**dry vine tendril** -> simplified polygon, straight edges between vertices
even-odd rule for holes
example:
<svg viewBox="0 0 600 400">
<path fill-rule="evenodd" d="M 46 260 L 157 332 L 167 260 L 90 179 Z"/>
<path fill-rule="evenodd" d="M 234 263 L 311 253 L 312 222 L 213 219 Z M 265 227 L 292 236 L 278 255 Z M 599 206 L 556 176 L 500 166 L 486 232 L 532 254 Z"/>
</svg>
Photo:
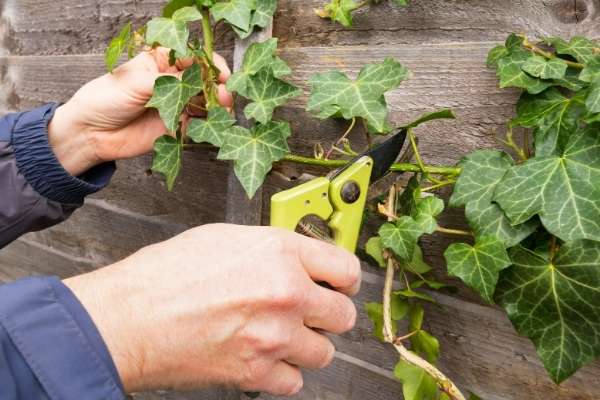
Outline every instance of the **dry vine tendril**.
<svg viewBox="0 0 600 400">
<path fill-rule="evenodd" d="M 505 143 L 515 157 L 501 150 L 479 150 L 467 155 L 457 166 L 428 166 L 421 157 L 414 128 L 431 120 L 455 118 L 450 109 L 432 112 L 405 126 L 415 161 L 393 164 L 391 171 L 413 173 L 403 188 L 394 182 L 387 197 L 376 207 L 381 223 L 378 234 L 367 242 L 365 252 L 387 272 L 382 303 L 366 303 L 366 310 L 374 325 L 375 336 L 397 349 L 400 360 L 394 371 L 407 400 L 434 400 L 465 399 L 458 389 L 435 366 L 441 352 L 438 340 L 423 328 L 425 305 L 437 301 L 431 293 L 448 287 L 430 277 L 431 268 L 424 260 L 420 240 L 424 235 L 449 234 L 470 242 L 452 244 L 445 252 L 449 275 L 458 277 L 488 302 L 502 305 L 519 333 L 532 339 L 550 376 L 559 383 L 600 354 L 600 156 L 600 49 L 598 43 L 578 36 L 569 41 L 551 37 L 536 45 L 523 36 L 509 35 L 505 45 L 493 48 L 487 63 L 497 69 L 501 87 L 517 87 L 523 89 L 516 116 L 508 125 Z M 187 140 L 220 148 L 218 159 L 235 161 L 235 172 L 250 197 L 258 190 L 275 162 L 291 162 L 333 168 L 346 164 L 355 153 L 347 138 L 352 128 L 360 127 L 367 138 L 392 132 L 384 95 L 409 77 L 409 71 L 393 58 L 365 66 L 354 79 L 337 70 L 313 75 L 309 82 L 311 89 L 307 109 L 321 119 L 338 118 L 347 120 L 350 128 L 325 151 L 321 146 L 313 157 L 291 154 L 287 141 L 291 134 L 289 122 L 273 120 L 273 111 L 302 92 L 285 78 L 293 72 L 277 54 L 277 38 L 249 46 L 241 69 L 230 78 L 227 88 L 248 100 L 245 117 L 256 122 L 249 129 L 243 127 L 216 101 L 218 71 L 213 62 L 214 32 L 216 22 L 224 21 L 241 37 L 249 36 L 255 28 L 266 27 L 277 8 L 277 1 L 235 0 L 173 0 L 166 5 L 163 16 L 152 20 L 136 32 L 129 23 L 110 44 L 105 60 L 111 72 L 125 50 L 132 56 L 140 47 L 160 45 L 171 49 L 172 61 L 189 56 L 196 62 L 181 78 L 163 77 L 156 81 L 155 94 L 147 106 L 157 108 L 171 134 L 157 139 L 153 169 L 164 174 L 171 190 L 180 171 Z M 435 194 L 439 188 L 454 186 L 449 207 L 463 207 L 471 232 L 437 224 L 447 204 Z M 332 19 L 350 25 L 352 10 L 375 2 L 340 1 L 332 1 L 325 9 Z M 190 99 L 202 93 L 206 101 L 207 118 L 194 118 L 184 133 L 179 119 Z M 202 25 L 202 39 L 190 38 L 189 24 Z M 394 291 L 392 284 L 396 276 L 401 287 Z M 398 334 L 400 320 L 408 331 Z"/>
</svg>

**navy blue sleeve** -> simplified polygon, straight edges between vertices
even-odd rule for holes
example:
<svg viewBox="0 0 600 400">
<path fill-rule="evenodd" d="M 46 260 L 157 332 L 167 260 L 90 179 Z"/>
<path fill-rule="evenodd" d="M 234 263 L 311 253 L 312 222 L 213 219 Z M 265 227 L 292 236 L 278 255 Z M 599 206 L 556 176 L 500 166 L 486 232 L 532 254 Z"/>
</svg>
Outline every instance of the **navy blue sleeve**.
<svg viewBox="0 0 600 400">
<path fill-rule="evenodd" d="M 103 340 L 84 308 L 66 286 L 56 278 L 29 278 L 0 287 L 0 400 L 120 400 L 125 398 L 123 387 L 114 364 Z"/>
<path fill-rule="evenodd" d="M 63 221 L 70 216 L 72 212 L 83 204 L 85 197 L 102 189 L 108 184 L 116 168 L 114 162 L 103 164 L 95 167 L 78 177 L 71 176 L 62 166 L 54 154 L 48 138 L 48 126 L 58 106 L 57 104 L 48 104 L 39 108 L 21 113 L 7 115 L 0 120 L 0 246 L 1 248 L 25 233 L 44 229 Z"/>
</svg>

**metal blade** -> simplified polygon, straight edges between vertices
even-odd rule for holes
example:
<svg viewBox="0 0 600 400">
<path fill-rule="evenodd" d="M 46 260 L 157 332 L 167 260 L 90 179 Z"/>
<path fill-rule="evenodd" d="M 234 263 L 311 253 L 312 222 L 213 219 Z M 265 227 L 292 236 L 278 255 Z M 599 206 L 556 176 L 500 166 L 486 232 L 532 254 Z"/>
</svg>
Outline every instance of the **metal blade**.
<svg viewBox="0 0 600 400">
<path fill-rule="evenodd" d="M 406 129 L 401 129 L 388 139 L 356 157 L 346 166 L 332 172 L 328 177 L 331 181 L 357 160 L 363 157 L 368 156 L 372 158 L 374 162 L 371 178 L 371 183 L 373 183 L 387 175 L 391 166 L 396 160 L 400 154 L 406 140 L 407 133 Z"/>
</svg>

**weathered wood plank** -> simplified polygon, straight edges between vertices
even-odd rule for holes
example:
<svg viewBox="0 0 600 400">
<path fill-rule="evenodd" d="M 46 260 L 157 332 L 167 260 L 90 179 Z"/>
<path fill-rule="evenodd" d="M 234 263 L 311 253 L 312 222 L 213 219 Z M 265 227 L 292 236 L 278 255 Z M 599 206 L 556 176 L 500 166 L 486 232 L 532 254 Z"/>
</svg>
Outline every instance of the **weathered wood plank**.
<svg viewBox="0 0 600 400">
<path fill-rule="evenodd" d="M 490 40 L 502 40 L 509 32 L 523 32 L 533 36 L 563 35 L 570 36 L 577 34 L 598 36 L 598 2 L 591 0 L 550 0 L 534 0 L 503 2 L 490 2 L 486 0 L 425 0 L 416 2 L 405 8 L 382 4 L 369 10 L 356 13 L 354 28 L 346 28 L 315 16 L 314 9 L 324 5 L 325 0 L 280 0 L 275 22 L 275 35 L 286 46 L 343 45 L 370 44 L 439 43 Z M 89 0 L 78 1 L 72 0 L 5 0 L 3 16 L 12 36 L 4 44 L 12 54 L 69 54 L 103 52 L 106 45 L 125 22 L 132 20 L 139 27 L 150 18 L 158 15 L 165 2 L 161 0 L 113 0 L 109 1 Z M 233 35 L 226 35 L 220 45 L 226 48 L 233 48 Z"/>
</svg>

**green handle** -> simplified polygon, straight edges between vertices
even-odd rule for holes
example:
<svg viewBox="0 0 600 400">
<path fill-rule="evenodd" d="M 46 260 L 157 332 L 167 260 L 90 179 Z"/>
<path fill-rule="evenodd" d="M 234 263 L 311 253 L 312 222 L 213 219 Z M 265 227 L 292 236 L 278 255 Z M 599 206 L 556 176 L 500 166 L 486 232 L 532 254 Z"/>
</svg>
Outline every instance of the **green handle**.
<svg viewBox="0 0 600 400">
<path fill-rule="evenodd" d="M 373 165 L 372 159 L 368 157 L 363 157 L 346 169 L 332 181 L 326 178 L 318 178 L 296 187 L 276 194 L 271 198 L 271 226 L 279 227 L 293 231 L 304 217 L 314 215 L 325 221 L 329 221 L 328 225 L 332 230 L 335 243 L 353 253 L 356 249 Z M 351 191 L 355 196 L 349 201 L 344 198 L 343 192 L 353 188 L 358 190 Z"/>
</svg>

